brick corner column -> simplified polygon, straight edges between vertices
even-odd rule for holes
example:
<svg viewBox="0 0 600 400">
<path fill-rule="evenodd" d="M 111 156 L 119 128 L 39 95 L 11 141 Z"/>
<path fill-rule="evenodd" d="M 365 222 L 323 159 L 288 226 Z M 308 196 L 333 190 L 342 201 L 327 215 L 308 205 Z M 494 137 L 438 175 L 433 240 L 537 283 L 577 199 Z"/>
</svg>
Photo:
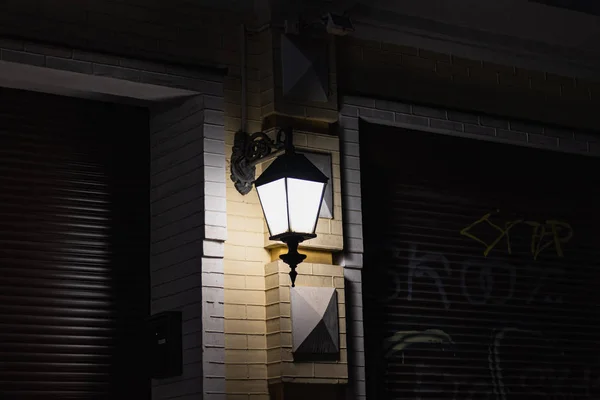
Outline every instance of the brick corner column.
<svg viewBox="0 0 600 400">
<path fill-rule="evenodd" d="M 344 236 L 345 249 L 337 262 L 344 267 L 344 275 L 346 283 L 348 330 L 348 346 L 349 382 L 348 399 L 366 399 L 363 315 L 362 287 L 363 247 L 361 194 L 359 139 L 359 124 L 358 115 L 351 106 L 345 105 L 343 98 L 339 117 L 340 127 L 341 163 L 343 216 Z"/>
<path fill-rule="evenodd" d="M 205 218 L 202 265 L 203 295 L 203 323 L 204 327 L 203 340 L 204 391 L 203 396 L 204 400 L 215 399 L 223 400 L 226 398 L 225 371 L 224 297 L 224 243 L 227 238 L 226 189 L 226 180 L 227 175 L 226 167 L 224 116 L 224 106 L 223 97 L 209 96 L 204 96 L 205 104 L 203 165 L 204 163 L 204 212 Z"/>
</svg>

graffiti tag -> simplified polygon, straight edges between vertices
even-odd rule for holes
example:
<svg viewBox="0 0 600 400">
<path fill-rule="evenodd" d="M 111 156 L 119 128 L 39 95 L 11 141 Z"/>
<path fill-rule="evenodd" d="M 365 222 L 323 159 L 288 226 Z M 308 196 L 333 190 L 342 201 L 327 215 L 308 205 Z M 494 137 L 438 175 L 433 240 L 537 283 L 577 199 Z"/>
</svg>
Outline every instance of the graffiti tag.
<svg viewBox="0 0 600 400">
<path fill-rule="evenodd" d="M 413 358 L 411 363 L 414 369 L 414 383 L 413 390 L 416 399 L 430 398 L 431 394 L 438 394 L 456 400 L 480 399 L 499 400 L 508 400 L 517 396 L 525 395 L 532 399 L 570 400 L 595 398 L 600 383 L 597 372 L 590 367 L 573 367 L 559 352 L 523 363 L 523 357 L 515 347 L 514 340 L 529 340 L 552 348 L 552 341 L 539 331 L 509 327 L 491 330 L 488 359 L 489 373 L 487 379 L 480 369 L 474 373 L 454 371 L 445 366 Z M 402 353 L 402 364 L 404 364 L 404 352 L 410 353 L 412 348 L 418 344 L 431 345 L 438 351 L 443 351 L 444 347 L 453 349 L 453 358 L 459 353 L 458 360 L 462 357 L 460 352 L 469 350 L 456 344 L 449 334 L 439 329 L 427 329 L 420 331 L 399 331 L 386 340 L 386 345 L 391 347 L 385 356 L 391 363 L 398 352 Z M 508 336 L 512 336 L 513 340 L 504 344 Z M 510 362 L 517 359 L 518 363 Z"/>
<path fill-rule="evenodd" d="M 517 267 L 508 263 L 494 260 L 489 260 L 484 263 L 476 259 L 466 259 L 458 265 L 453 265 L 458 269 L 460 280 L 460 287 L 463 295 L 469 303 L 474 305 L 497 304 L 504 304 L 513 298 L 516 290 L 517 280 Z M 452 277 L 452 264 L 444 254 L 436 252 L 425 252 L 419 253 L 416 245 L 411 244 L 409 249 L 407 274 L 404 280 L 399 272 L 389 270 L 385 271 L 390 277 L 389 281 L 393 283 L 393 293 L 387 296 L 385 301 L 389 302 L 397 299 L 400 295 L 405 293 L 405 299 L 412 302 L 415 292 L 415 287 L 419 282 L 428 281 L 433 284 L 442 303 L 446 309 L 450 309 L 451 301 L 446 290 L 447 284 L 446 280 Z M 561 295 L 551 294 L 545 294 L 544 291 L 554 282 L 559 281 L 565 272 L 562 268 L 554 267 L 541 268 L 533 266 L 525 266 L 520 269 L 527 275 L 527 279 L 535 277 L 528 296 L 525 300 L 528 305 L 536 301 L 548 304 L 560 304 L 563 300 Z M 502 281 L 503 285 L 499 287 L 496 277 L 503 277 Z"/>
<path fill-rule="evenodd" d="M 485 246 L 483 253 L 486 257 L 505 237 L 508 254 L 512 254 L 510 235 L 511 229 L 520 224 L 526 224 L 532 228 L 530 249 L 535 261 L 544 250 L 553 245 L 557 255 L 563 258 L 563 245 L 572 239 L 573 235 L 573 230 L 569 224 L 565 222 L 556 220 L 548 220 L 544 222 L 530 221 L 522 219 L 507 221 L 501 226 L 491 220 L 493 213 L 488 213 L 460 231 L 461 235 L 468 237 L 480 243 Z M 498 232 L 496 236 L 492 241 L 486 241 L 472 232 L 473 228 L 481 224 L 486 224 Z"/>
</svg>

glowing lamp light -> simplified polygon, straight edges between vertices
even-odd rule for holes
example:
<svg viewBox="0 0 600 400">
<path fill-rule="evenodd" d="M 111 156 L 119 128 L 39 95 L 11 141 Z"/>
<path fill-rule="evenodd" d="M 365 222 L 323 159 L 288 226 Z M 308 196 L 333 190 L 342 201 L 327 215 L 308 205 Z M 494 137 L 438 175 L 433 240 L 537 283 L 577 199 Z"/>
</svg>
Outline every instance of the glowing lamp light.
<svg viewBox="0 0 600 400">
<path fill-rule="evenodd" d="M 289 237 L 298 237 L 303 240 L 316 237 L 315 231 L 328 178 L 302 154 L 292 153 L 286 153 L 275 160 L 255 182 L 257 191 L 270 234 L 270 240 L 284 240 Z"/>
<path fill-rule="evenodd" d="M 275 159 L 272 163 L 255 182 L 255 185 L 267 224 L 271 240 L 278 240 L 288 244 L 289 253 L 281 256 L 282 260 L 291 266 L 290 276 L 292 280 L 292 286 L 295 286 L 295 279 L 297 275 L 294 268 L 307 256 L 297 253 L 298 244 L 305 240 L 316 237 L 315 232 L 328 178 L 313 164 L 304 155 L 297 154 L 291 146 L 286 149 L 284 154 Z"/>
</svg>

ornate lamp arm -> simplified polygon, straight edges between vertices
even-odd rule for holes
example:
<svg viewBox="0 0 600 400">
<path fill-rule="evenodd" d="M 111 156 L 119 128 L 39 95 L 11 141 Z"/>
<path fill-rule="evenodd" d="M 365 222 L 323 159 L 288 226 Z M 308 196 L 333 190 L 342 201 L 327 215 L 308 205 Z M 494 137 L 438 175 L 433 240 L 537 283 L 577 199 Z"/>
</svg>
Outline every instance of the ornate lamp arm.
<svg viewBox="0 0 600 400">
<path fill-rule="evenodd" d="M 289 145 L 291 144 L 292 138 L 292 129 L 279 129 L 275 140 L 271 139 L 268 135 L 262 132 L 257 132 L 251 135 L 241 131 L 237 132 L 235 136 L 231 160 L 230 177 L 239 193 L 245 195 L 250 192 L 255 179 L 256 165 L 267 160 L 275 157 Z"/>
</svg>

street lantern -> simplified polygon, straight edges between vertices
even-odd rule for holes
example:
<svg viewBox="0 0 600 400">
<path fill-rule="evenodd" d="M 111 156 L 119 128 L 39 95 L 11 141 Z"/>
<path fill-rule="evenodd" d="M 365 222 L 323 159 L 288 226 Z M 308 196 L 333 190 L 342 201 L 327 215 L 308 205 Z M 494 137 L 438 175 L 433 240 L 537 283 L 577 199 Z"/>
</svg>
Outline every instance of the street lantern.
<svg viewBox="0 0 600 400">
<path fill-rule="evenodd" d="M 296 153 L 292 143 L 292 130 L 280 131 L 276 142 L 271 143 L 273 147 L 282 152 L 254 182 L 268 227 L 271 240 L 277 240 L 287 244 L 289 252 L 279 257 L 291 268 L 290 275 L 293 287 L 297 275 L 296 268 L 307 256 L 298 253 L 298 245 L 305 240 L 317 237 L 315 232 L 328 178 L 311 162 L 302 154 Z M 285 134 L 285 140 L 281 139 L 281 134 Z"/>
</svg>

